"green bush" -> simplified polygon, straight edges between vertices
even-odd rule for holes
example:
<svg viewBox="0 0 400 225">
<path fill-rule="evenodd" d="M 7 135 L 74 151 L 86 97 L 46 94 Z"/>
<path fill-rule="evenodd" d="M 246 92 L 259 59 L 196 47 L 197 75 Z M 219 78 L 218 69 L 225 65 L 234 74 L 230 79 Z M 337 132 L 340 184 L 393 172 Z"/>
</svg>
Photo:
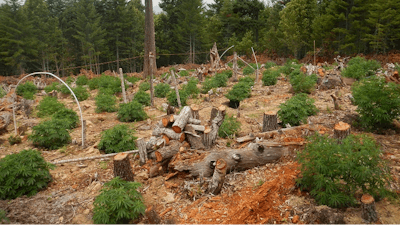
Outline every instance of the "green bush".
<svg viewBox="0 0 400 225">
<path fill-rule="evenodd" d="M 314 104 L 314 99 L 309 98 L 306 94 L 302 93 L 294 96 L 285 102 L 280 105 L 280 109 L 277 113 L 283 125 L 290 124 L 291 126 L 295 126 L 300 125 L 300 122 L 306 123 L 308 116 L 315 115 L 318 111 Z"/>
<path fill-rule="evenodd" d="M 79 118 L 77 114 L 74 110 L 65 108 L 63 108 L 53 114 L 52 119 L 57 120 L 63 120 L 64 122 L 64 127 L 68 129 L 71 129 L 76 128 L 79 122 Z"/>
<path fill-rule="evenodd" d="M 90 94 L 86 88 L 82 86 L 79 86 L 77 87 L 73 89 L 72 89 L 74 93 L 78 100 L 79 101 L 83 101 L 89 98 Z"/>
<path fill-rule="evenodd" d="M 240 78 L 238 82 L 241 83 L 243 83 L 246 84 L 250 89 L 252 85 L 253 87 L 255 79 L 251 77 L 247 76 L 248 77 L 244 77 Z"/>
<path fill-rule="evenodd" d="M 237 119 L 232 116 L 228 116 L 230 115 L 226 116 L 223 122 L 218 131 L 219 138 L 220 137 L 224 138 L 228 137 L 233 138 L 234 135 L 237 135 L 239 130 L 240 130 L 241 124 Z"/>
<path fill-rule="evenodd" d="M 182 85 L 182 89 L 186 94 L 189 97 L 196 98 L 198 95 L 200 91 L 197 86 L 198 82 L 199 81 L 195 78 L 191 78 L 186 85 Z"/>
<path fill-rule="evenodd" d="M 175 90 L 172 90 L 166 95 L 168 103 L 172 106 L 178 106 L 177 98 Z M 186 92 L 183 90 L 179 90 L 180 99 L 182 107 L 183 106 L 185 106 L 187 104 L 186 101 L 188 97 Z"/>
<path fill-rule="evenodd" d="M 187 70 L 183 70 L 179 72 L 179 75 L 183 77 L 189 76 L 189 72 Z"/>
<path fill-rule="evenodd" d="M 161 83 L 157 84 L 154 88 L 154 92 L 156 97 L 163 98 L 165 98 L 168 93 L 171 89 L 169 85 L 165 83 Z"/>
<path fill-rule="evenodd" d="M 271 61 L 269 61 L 265 63 L 264 66 L 265 69 L 268 69 L 276 66 L 276 63 Z"/>
<path fill-rule="evenodd" d="M 233 71 L 231 70 L 225 70 L 219 73 L 225 74 L 228 78 L 231 78 L 233 75 Z"/>
<path fill-rule="evenodd" d="M 80 86 L 87 85 L 89 81 L 90 80 L 86 77 L 88 76 L 82 75 L 80 76 L 78 76 L 76 81 L 76 85 Z"/>
<path fill-rule="evenodd" d="M 98 94 L 95 99 L 96 109 L 96 113 L 105 112 L 113 112 L 117 111 L 116 105 L 117 99 L 114 95 L 104 94 Z M 105 90 L 107 90 L 106 88 Z"/>
<path fill-rule="evenodd" d="M 385 189 L 385 185 L 389 185 L 390 171 L 385 162 L 379 157 L 382 153 L 374 139 L 365 135 L 355 136 L 353 134 L 342 140 L 342 144 L 338 144 L 337 140 L 324 136 L 314 135 L 309 138 L 309 142 L 303 151 L 298 153 L 298 159 L 301 165 L 302 177 L 297 181 L 303 189 L 309 190 L 311 195 L 314 196 L 318 203 L 332 207 L 344 207 L 356 205 L 357 201 L 355 195 L 360 189 L 364 193 L 369 193 L 377 199 L 384 196 L 389 192 Z"/>
<path fill-rule="evenodd" d="M 88 81 L 88 85 L 90 90 L 94 90 L 99 88 L 99 78 L 97 77 L 95 78 L 93 78 Z"/>
<path fill-rule="evenodd" d="M 274 70 L 268 69 L 269 70 L 265 70 L 263 73 L 262 81 L 264 86 L 268 86 L 275 85 L 277 83 L 277 79 L 280 75 L 280 72 L 276 70 Z"/>
<path fill-rule="evenodd" d="M 53 97 L 47 96 L 42 99 L 37 107 L 38 113 L 37 111 L 37 116 L 40 117 L 50 116 L 62 109 L 65 108 L 64 104 L 60 102 L 55 98 Z"/>
<path fill-rule="evenodd" d="M 36 94 L 37 88 L 32 82 L 28 81 L 23 84 L 19 84 L 16 90 L 16 93 L 26 99 L 28 99 L 32 100 L 34 97 L 35 92 Z"/>
<path fill-rule="evenodd" d="M 89 87 L 91 90 L 103 88 L 109 88 L 111 91 L 112 89 L 113 94 L 122 92 L 121 85 L 121 80 L 117 77 L 102 75 L 100 77 L 94 78 L 90 80 L 89 81 Z M 127 88 L 127 85 L 125 85 L 125 88 Z"/>
<path fill-rule="evenodd" d="M 125 79 L 133 84 L 140 80 L 141 80 L 141 78 L 133 76 L 131 77 L 126 76 L 128 75 L 124 75 Z"/>
<path fill-rule="evenodd" d="M 360 79 L 365 77 L 374 75 L 376 70 L 380 68 L 381 66 L 379 62 L 374 60 L 367 60 L 364 58 L 360 57 L 356 57 L 351 59 L 348 63 L 347 67 L 342 71 L 342 75 L 345 77 L 355 78 L 356 79 Z"/>
<path fill-rule="evenodd" d="M 236 84 L 235 84 L 231 90 L 229 91 L 227 95 L 225 95 L 230 101 L 230 107 L 237 108 L 239 105 L 240 101 L 241 101 L 251 96 L 251 86 L 249 86 L 250 84 L 246 82 L 240 82 Z"/>
<path fill-rule="evenodd" d="M 111 88 L 101 87 L 100 89 L 99 87 L 98 94 L 98 95 L 102 94 L 109 95 L 114 95 L 114 93 L 112 89 Z"/>
<path fill-rule="evenodd" d="M 67 125 L 65 120 L 51 119 L 52 120 L 45 121 L 32 128 L 32 135 L 28 138 L 33 141 L 34 146 L 41 147 L 52 150 L 60 148 L 67 144 L 71 142 L 71 138 L 67 130 Z"/>
<path fill-rule="evenodd" d="M 70 84 L 74 82 L 76 80 L 72 77 L 67 77 L 66 81 L 64 81 L 68 84 Z"/>
<path fill-rule="evenodd" d="M 46 162 L 39 151 L 35 150 L 24 150 L 20 152 L 8 155 L 4 158 L 0 160 L 0 199 L 14 199 L 23 195 L 32 196 L 36 194 L 40 190 L 47 187 L 48 183 L 53 180 L 48 169 L 54 169 L 54 165 Z"/>
<path fill-rule="evenodd" d="M 303 73 L 298 69 L 292 71 L 289 76 L 290 78 L 290 83 L 292 86 L 294 92 L 297 93 L 311 93 L 314 89 L 317 82 L 318 78 L 316 74 L 313 74 L 309 76 Z"/>
<path fill-rule="evenodd" d="M 386 128 L 392 124 L 393 119 L 397 118 L 400 114 L 400 86 L 391 82 L 390 83 L 386 83 L 384 78 L 380 78 L 375 76 L 368 79 L 364 79 L 359 82 L 353 84 L 352 90 L 354 101 L 357 106 L 357 111 L 360 115 L 361 125 L 369 129 L 373 129 L 376 127 Z"/>
<path fill-rule="evenodd" d="M 286 74 L 284 75 L 288 75 L 294 70 L 299 69 L 301 68 L 301 64 L 298 64 L 298 61 L 295 59 L 291 60 L 290 58 L 284 65 L 280 67 L 278 71 L 281 73 Z"/>
<path fill-rule="evenodd" d="M 60 88 L 60 92 L 63 94 L 71 94 L 71 93 L 67 86 L 63 84 L 62 84 Z"/>
<path fill-rule="evenodd" d="M 104 150 L 106 154 L 112 153 L 116 153 L 135 149 L 136 147 L 135 141 L 138 137 L 133 136 L 134 131 L 129 129 L 128 126 L 120 124 L 115 126 L 114 127 L 103 132 L 101 139 L 101 140 L 98 146 L 100 150 Z"/>
<path fill-rule="evenodd" d="M 118 112 L 118 119 L 122 122 L 128 122 L 141 121 L 147 119 L 148 117 L 146 113 L 143 108 L 142 104 L 136 101 L 132 101 L 132 102 L 124 104 L 125 103 L 120 104 L 120 106 Z"/>
<path fill-rule="evenodd" d="M 144 105 L 149 106 L 151 105 L 151 98 L 149 94 L 143 91 L 139 90 L 134 96 L 134 97 L 133 101 L 134 100 Z"/>
<path fill-rule="evenodd" d="M 1 209 L 0 210 L 0 224 L 8 224 L 10 221 L 8 217 L 6 215 L 6 211 L 5 211 Z"/>
<path fill-rule="evenodd" d="M 203 83 L 202 89 L 201 91 L 202 93 L 206 93 L 210 90 L 214 88 L 223 87 L 227 87 L 228 75 L 227 73 L 217 73 L 214 77 L 206 79 Z"/>
<path fill-rule="evenodd" d="M 243 68 L 243 75 L 249 75 L 254 73 L 257 68 L 255 67 L 251 68 L 250 66 L 245 66 L 247 67 Z"/>
<path fill-rule="evenodd" d="M 0 98 L 2 98 L 7 94 L 5 90 L 4 89 L 0 87 Z"/>
<path fill-rule="evenodd" d="M 150 90 L 150 83 L 148 82 L 144 82 L 139 85 L 139 90 L 141 91 L 145 91 Z"/>
<path fill-rule="evenodd" d="M 144 215 L 146 207 L 143 202 L 143 199 L 140 192 L 136 189 L 142 185 L 136 182 L 129 182 L 125 181 L 118 177 L 116 177 L 110 181 L 105 183 L 101 191 L 101 194 L 97 196 L 94 202 L 93 218 L 94 224 L 128 224 L 130 220 L 137 219 L 140 215 Z"/>
<path fill-rule="evenodd" d="M 61 90 L 60 89 L 59 84 L 58 82 L 52 82 L 51 84 L 46 86 L 44 89 L 46 93 L 48 93 L 54 90 L 57 91 Z"/>
<path fill-rule="evenodd" d="M 20 136 L 17 135 L 13 136 L 15 135 L 11 135 L 8 139 L 10 145 L 18 144 L 21 143 L 22 140 L 21 140 Z"/>
</svg>

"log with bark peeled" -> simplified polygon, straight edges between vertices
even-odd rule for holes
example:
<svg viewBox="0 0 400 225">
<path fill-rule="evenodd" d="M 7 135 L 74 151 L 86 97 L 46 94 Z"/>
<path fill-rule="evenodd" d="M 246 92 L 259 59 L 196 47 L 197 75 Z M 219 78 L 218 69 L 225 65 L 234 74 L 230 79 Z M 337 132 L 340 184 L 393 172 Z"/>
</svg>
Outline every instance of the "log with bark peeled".
<svg viewBox="0 0 400 225">
<path fill-rule="evenodd" d="M 378 216 L 376 210 L 374 198 L 370 195 L 368 194 L 364 194 L 361 199 L 361 203 L 362 213 L 361 217 L 368 223 L 374 223 L 378 221 Z"/>
<path fill-rule="evenodd" d="M 265 112 L 263 118 L 263 127 L 262 132 L 270 131 L 272 130 L 276 130 L 278 127 L 277 119 L 277 115 L 276 112 L 270 111 L 269 112 Z"/>
<path fill-rule="evenodd" d="M 166 146 L 155 151 L 156 160 L 157 162 L 168 161 L 177 153 L 179 152 L 179 149 L 181 145 L 181 143 L 177 141 L 171 141 L 169 146 Z"/>
<path fill-rule="evenodd" d="M 157 127 L 153 130 L 152 135 L 155 136 L 159 136 L 163 134 L 167 136 L 169 138 L 173 140 L 180 140 L 178 141 L 183 142 L 185 139 L 185 134 L 183 132 L 179 133 L 174 132 L 172 129 L 165 128 L 161 128 Z"/>
<path fill-rule="evenodd" d="M 120 176 L 119 177 L 122 179 L 128 181 L 134 181 L 134 178 L 129 158 L 129 154 L 124 153 L 120 153 L 113 157 L 114 167 L 114 177 Z"/>
<path fill-rule="evenodd" d="M 216 163 L 216 164 L 212 178 L 208 188 L 208 192 L 213 194 L 215 195 L 219 194 L 222 188 L 227 170 L 227 164 L 225 160 L 223 159 L 218 159 Z"/>
<path fill-rule="evenodd" d="M 146 143 L 143 138 L 141 138 L 137 140 L 137 144 L 139 151 L 140 161 L 140 165 L 144 165 L 147 161 L 148 159 L 147 154 Z"/>
<path fill-rule="evenodd" d="M 201 120 L 192 118 L 189 118 L 187 122 L 188 124 L 192 124 L 199 125 L 201 124 Z M 173 115 L 173 118 L 170 118 L 170 121 L 173 122 L 174 122 L 179 119 L 180 115 Z"/>
<path fill-rule="evenodd" d="M 193 104 L 191 106 L 192 114 L 192 118 L 195 119 L 199 120 L 200 119 L 199 112 L 199 107 L 197 105 Z"/>
<path fill-rule="evenodd" d="M 172 129 L 177 133 L 181 133 L 184 128 L 188 122 L 189 118 L 191 118 L 191 109 L 189 106 L 185 106 L 180 113 L 178 118 L 176 119 L 175 120 L 174 124 L 172 125 Z"/>
<path fill-rule="evenodd" d="M 351 130 L 351 126 L 349 124 L 340 121 L 339 123 L 335 124 L 334 129 L 334 138 L 338 139 L 340 141 L 344 139 L 349 135 L 350 135 Z"/>
<path fill-rule="evenodd" d="M 201 136 L 197 134 L 196 130 L 194 127 L 194 126 L 198 126 L 200 125 L 195 125 L 187 124 L 185 127 L 185 131 L 184 131 L 186 135 L 187 140 L 189 143 L 191 147 L 191 148 L 196 149 L 204 149 L 205 147 L 202 141 L 202 137 Z M 204 129 L 204 126 L 203 127 Z"/>
<path fill-rule="evenodd" d="M 211 131 L 207 130 L 207 129 L 204 131 L 203 142 L 206 148 L 211 148 L 215 142 L 216 139 L 218 135 L 218 131 L 224 120 L 226 111 L 226 107 L 222 105 L 218 107 L 217 115 L 212 119 L 211 124 Z"/>
<path fill-rule="evenodd" d="M 193 158 L 189 157 L 186 159 L 182 160 L 182 157 L 178 157 L 170 163 L 171 168 L 177 171 L 188 171 L 191 175 L 195 177 L 199 176 L 208 177 L 212 176 L 214 172 L 214 163 L 219 159 L 223 159 L 227 164 L 227 171 L 231 171 L 236 170 L 240 171 L 250 169 L 254 167 L 264 165 L 275 161 L 279 159 L 287 149 L 287 147 L 280 146 L 272 147 L 265 145 L 258 144 L 254 144 L 247 148 L 241 149 L 230 149 L 210 152 L 204 157 L 202 157 L 198 160 L 193 160 Z"/>
</svg>

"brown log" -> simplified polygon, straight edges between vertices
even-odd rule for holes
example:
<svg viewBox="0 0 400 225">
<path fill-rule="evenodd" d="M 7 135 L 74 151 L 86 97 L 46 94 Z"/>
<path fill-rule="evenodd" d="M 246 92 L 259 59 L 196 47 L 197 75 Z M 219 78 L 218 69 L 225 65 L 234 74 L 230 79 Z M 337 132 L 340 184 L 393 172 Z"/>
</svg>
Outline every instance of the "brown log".
<svg viewBox="0 0 400 225">
<path fill-rule="evenodd" d="M 155 145 L 155 149 L 158 149 L 164 147 L 166 144 L 165 139 L 161 137 L 161 138 L 158 139 Z"/>
<path fill-rule="evenodd" d="M 152 151 L 150 150 L 154 150 L 155 148 L 156 143 L 158 139 L 157 137 L 153 136 L 152 136 L 146 144 L 146 149 Z"/>
<path fill-rule="evenodd" d="M 146 143 L 143 138 L 141 138 L 137 140 L 137 144 L 139 152 L 140 160 L 140 165 L 144 165 L 147 161 L 148 159 L 147 154 Z"/>
<path fill-rule="evenodd" d="M 152 178 L 163 174 L 164 172 L 163 165 L 162 163 L 158 163 L 150 167 L 149 172 L 149 178 Z"/>
<path fill-rule="evenodd" d="M 147 224 L 161 224 L 161 218 L 159 214 L 155 211 L 153 206 L 151 206 L 146 209 L 145 214 L 148 219 L 149 223 Z"/>
<path fill-rule="evenodd" d="M 134 178 L 130 162 L 128 155 L 129 157 L 129 155 L 125 153 L 120 153 L 113 157 L 114 167 L 114 177 L 120 176 L 119 177 L 122 179 L 128 181 L 134 181 Z"/>
<path fill-rule="evenodd" d="M 195 131 L 197 131 L 204 132 L 205 130 L 205 126 L 201 125 L 189 124 L 187 124 L 184 129 L 184 131 L 189 131 L 187 132 L 195 133 Z"/>
<path fill-rule="evenodd" d="M 199 112 L 199 107 L 197 105 L 193 104 L 191 106 L 192 114 L 192 118 L 195 119 L 199 120 L 200 119 Z"/>
<path fill-rule="evenodd" d="M 204 133 L 203 139 L 203 143 L 206 148 L 211 148 L 215 142 L 216 139 L 218 135 L 218 131 L 224 120 L 226 112 L 226 107 L 222 105 L 218 107 L 217 115 L 211 120 L 211 131 L 209 131 L 205 130 Z"/>
<path fill-rule="evenodd" d="M 165 141 L 165 145 L 169 145 L 170 141 L 170 139 L 167 135 L 163 135 L 162 137 Z"/>
<path fill-rule="evenodd" d="M 376 210 L 374 198 L 370 195 L 368 194 L 364 194 L 361 198 L 361 203 L 362 213 L 361 217 L 365 220 L 366 223 L 374 223 L 378 221 L 378 216 Z"/>
<path fill-rule="evenodd" d="M 216 163 L 215 169 L 213 174 L 211 182 L 209 183 L 208 192 L 213 194 L 215 195 L 219 194 L 222 188 L 227 170 L 227 164 L 225 160 L 223 159 L 218 159 Z"/>
<path fill-rule="evenodd" d="M 263 118 L 263 127 L 262 132 L 264 132 L 278 129 L 277 116 L 276 112 L 270 111 L 266 112 L 265 111 Z"/>
<path fill-rule="evenodd" d="M 334 102 L 334 109 L 336 110 L 340 110 L 340 108 L 337 97 L 336 96 L 332 94 L 333 95 L 330 95 L 332 98 Z"/>
<path fill-rule="evenodd" d="M 162 123 L 163 127 L 168 127 L 173 124 L 170 122 L 170 116 L 165 116 L 167 117 L 162 118 Z"/>
<path fill-rule="evenodd" d="M 180 113 L 179 116 L 175 121 L 172 126 L 172 129 L 177 133 L 181 133 L 184 128 L 188 122 L 188 121 L 191 116 L 191 109 L 189 106 L 185 106 Z"/>
<path fill-rule="evenodd" d="M 250 169 L 254 167 L 264 165 L 275 161 L 279 159 L 287 149 L 287 147 L 280 146 L 272 147 L 265 145 L 256 145 L 242 149 L 229 149 L 210 152 L 207 152 L 200 154 L 204 157 L 196 157 L 197 160 L 190 156 L 186 157 L 180 152 L 181 156 L 176 158 L 169 164 L 171 168 L 177 171 L 189 171 L 190 175 L 196 177 L 201 175 L 204 177 L 209 177 L 213 175 L 214 171 L 214 166 L 213 166 L 218 159 L 223 159 L 227 164 L 227 171 L 231 171 L 235 170 L 240 171 Z"/>
<path fill-rule="evenodd" d="M 156 152 L 155 150 L 156 161 L 158 162 L 170 160 L 175 154 L 179 152 L 179 149 L 181 145 L 181 143 L 177 141 L 171 141 L 170 145 L 157 150 Z"/>
<path fill-rule="evenodd" d="M 340 121 L 339 123 L 335 124 L 334 129 L 334 138 L 338 139 L 340 141 L 344 139 L 349 135 L 350 135 L 351 130 L 351 126 L 348 124 Z"/>
<path fill-rule="evenodd" d="M 178 141 L 183 142 L 185 139 L 185 135 L 182 131 L 182 133 L 177 133 L 172 130 L 173 129 L 165 128 L 161 128 L 157 127 L 153 130 L 152 135 L 155 136 L 159 136 L 163 134 L 169 137 L 170 139 L 175 140 L 180 140 Z"/>
<path fill-rule="evenodd" d="M 176 110 L 175 107 L 174 107 L 170 105 L 169 104 L 167 108 L 166 112 L 167 110 L 167 115 L 169 115 L 174 114 Z"/>
<path fill-rule="evenodd" d="M 187 122 L 189 124 L 199 125 L 201 124 L 201 120 L 192 118 L 189 118 Z M 171 115 L 170 120 L 171 123 L 175 123 L 174 122 L 179 119 L 179 115 Z"/>
</svg>

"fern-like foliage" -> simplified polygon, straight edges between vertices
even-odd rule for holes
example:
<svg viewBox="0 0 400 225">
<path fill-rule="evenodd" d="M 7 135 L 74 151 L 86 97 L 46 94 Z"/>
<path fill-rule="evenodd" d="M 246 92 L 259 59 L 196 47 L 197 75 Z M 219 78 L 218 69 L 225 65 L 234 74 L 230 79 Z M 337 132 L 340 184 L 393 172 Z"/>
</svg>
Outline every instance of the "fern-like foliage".
<svg viewBox="0 0 400 225">
<path fill-rule="evenodd" d="M 310 93 L 313 91 L 318 79 L 317 75 L 315 74 L 309 75 L 309 76 L 301 72 L 300 69 L 295 69 L 297 70 L 292 71 L 289 76 L 290 78 L 290 83 L 292 86 L 294 92 L 297 93 Z"/>
<path fill-rule="evenodd" d="M 374 60 L 366 60 L 365 58 L 361 57 L 353 57 L 348 63 L 347 67 L 343 70 L 342 74 L 344 77 L 348 77 L 358 79 L 364 78 L 365 77 L 374 75 L 376 70 L 380 68 L 381 66 L 379 62 Z"/>
<path fill-rule="evenodd" d="M 88 76 L 82 75 L 80 76 L 78 76 L 76 81 L 76 85 L 80 86 L 87 85 L 89 81 L 90 80 L 86 77 Z"/>
<path fill-rule="evenodd" d="M 89 98 L 90 94 L 87 89 L 82 86 L 79 86 L 77 87 L 73 89 L 72 89 L 74 93 L 78 100 L 79 101 L 83 101 Z"/>
<path fill-rule="evenodd" d="M 100 93 L 96 96 L 95 100 L 96 108 L 96 113 L 105 112 L 113 112 L 117 111 L 116 104 L 117 99 L 114 95 L 108 94 L 104 94 Z M 111 90 L 111 89 L 106 88 L 102 90 L 106 90 L 104 91 Z"/>
<path fill-rule="evenodd" d="M 67 144 L 71 142 L 71 138 L 67 129 L 68 123 L 70 121 L 64 120 L 56 119 L 52 119 L 47 121 L 42 122 L 32 128 L 33 131 L 31 136 L 29 138 L 35 146 L 44 148 L 52 150 L 60 148 Z"/>
<path fill-rule="evenodd" d="M 120 104 L 120 106 L 118 112 L 118 120 L 120 120 L 122 122 L 128 122 L 141 121 L 147 119 L 148 117 L 146 113 L 143 108 L 143 105 L 140 103 L 136 101 L 132 101 L 132 102 Z"/>
<path fill-rule="evenodd" d="M 301 165 L 302 178 L 298 179 L 297 181 L 303 189 L 309 190 L 311 195 L 314 196 L 318 203 L 332 207 L 345 207 L 355 205 L 357 201 L 355 197 L 356 192 L 360 190 L 364 193 L 369 193 L 377 199 L 383 197 L 389 193 L 385 187 L 390 182 L 390 171 L 384 160 L 380 158 L 381 151 L 373 138 L 365 135 L 350 135 L 346 139 L 342 140 L 342 144 L 338 144 L 337 140 L 315 134 L 309 138 L 309 142 L 303 151 L 298 153 L 298 159 Z"/>
<path fill-rule="evenodd" d="M 138 137 L 133 136 L 134 132 L 133 130 L 129 129 L 127 125 L 120 124 L 115 126 L 114 127 L 103 132 L 101 139 L 101 140 L 98 146 L 100 150 L 104 150 L 106 154 L 111 153 L 116 153 L 135 149 L 136 147 L 135 141 Z"/>
<path fill-rule="evenodd" d="M 226 116 L 223 122 L 218 131 L 219 138 L 220 137 L 224 138 L 228 137 L 232 137 L 236 134 L 237 134 L 240 129 L 241 125 L 241 124 L 237 119 L 232 116 L 228 116 L 230 115 Z"/>
<path fill-rule="evenodd" d="M 57 120 L 63 120 L 64 124 L 64 127 L 68 128 L 66 129 L 71 129 L 76 128 L 79 122 L 79 118 L 77 114 L 74 110 L 65 108 L 60 109 L 60 110 L 53 114 L 52 119 Z"/>
<path fill-rule="evenodd" d="M 200 91 L 198 87 L 197 88 L 198 81 L 199 80 L 195 78 L 191 78 L 186 85 L 182 85 L 182 89 L 186 94 L 186 95 L 190 97 L 195 98 L 197 97 Z"/>
<path fill-rule="evenodd" d="M 37 88 L 32 82 L 28 81 L 24 83 L 17 86 L 16 93 L 26 99 L 28 99 L 32 100 L 34 97 L 35 92 L 36 94 Z"/>
<path fill-rule="evenodd" d="M 139 85 L 139 90 L 141 91 L 145 91 L 150 90 L 150 83 L 148 82 L 144 82 Z"/>
<path fill-rule="evenodd" d="M 159 98 L 165 98 L 168 93 L 171 90 L 170 85 L 169 85 L 165 83 L 160 83 L 156 85 L 154 89 L 155 96 Z"/>
<path fill-rule="evenodd" d="M 227 85 L 228 77 L 228 73 L 224 73 L 217 73 L 214 77 L 206 79 L 203 83 L 202 89 L 201 91 L 202 93 L 206 93 L 213 88 L 224 87 L 228 86 Z"/>
<path fill-rule="evenodd" d="M 121 82 L 119 78 L 111 76 L 103 75 L 102 76 L 91 79 L 88 83 L 90 90 L 98 89 L 103 88 L 107 88 L 111 90 L 113 94 L 122 92 L 121 86 Z M 127 85 L 124 86 L 127 88 Z"/>
<path fill-rule="evenodd" d="M 150 106 L 151 104 L 151 98 L 149 94 L 145 92 L 140 90 L 141 91 L 138 91 L 135 95 L 133 100 L 139 102 L 139 103 L 144 105 L 146 106 Z"/>
<path fill-rule="evenodd" d="M 94 211 L 93 219 L 95 224 L 114 224 L 123 223 L 127 224 L 130 220 L 138 218 L 140 215 L 144 215 L 146 207 L 143 202 L 143 199 L 141 195 L 136 189 L 142 185 L 137 182 L 128 182 L 117 177 L 106 183 L 105 183 L 100 195 L 95 198 L 94 205 Z"/>
<path fill-rule="evenodd" d="M 306 94 L 302 93 L 294 96 L 290 99 L 280 105 L 280 109 L 277 113 L 283 125 L 290 124 L 291 126 L 295 126 L 300 125 L 300 122 L 306 123 L 308 116 L 315 115 L 318 110 L 314 104 L 315 99 L 309 98 Z"/>
<path fill-rule="evenodd" d="M 280 75 L 280 72 L 276 70 L 270 69 L 266 70 L 263 73 L 262 81 L 264 86 L 271 86 L 276 84 L 277 83 L 277 79 Z"/>
<path fill-rule="evenodd" d="M 8 139 L 10 145 L 18 144 L 21 143 L 22 140 L 20 136 L 18 135 L 11 135 Z"/>
<path fill-rule="evenodd" d="M 55 98 L 54 97 L 46 96 L 46 97 L 42 99 L 37 107 L 38 113 L 37 111 L 37 116 L 40 117 L 44 117 L 53 115 L 55 113 L 60 110 L 65 108 L 64 104 L 60 102 Z"/>
<path fill-rule="evenodd" d="M 60 86 L 61 85 L 57 82 L 52 82 L 51 84 L 46 86 L 44 89 L 46 93 L 48 93 L 54 90 L 57 91 L 61 90 L 60 89 L 59 85 Z"/>
<path fill-rule="evenodd" d="M 177 95 L 176 97 L 176 92 L 175 90 L 171 90 L 167 95 L 167 99 L 169 104 L 172 106 L 178 106 Z M 182 107 L 183 106 L 185 106 L 187 104 L 186 101 L 188 97 L 187 93 L 183 90 L 179 90 L 180 99 Z"/>
<path fill-rule="evenodd" d="M 48 169 L 54 168 L 54 165 L 46 162 L 39 151 L 35 150 L 24 150 L 19 153 L 11 154 L 0 160 L 0 199 L 14 199 L 23 195 L 33 196 L 40 190 L 46 187 L 52 179 Z"/>
</svg>

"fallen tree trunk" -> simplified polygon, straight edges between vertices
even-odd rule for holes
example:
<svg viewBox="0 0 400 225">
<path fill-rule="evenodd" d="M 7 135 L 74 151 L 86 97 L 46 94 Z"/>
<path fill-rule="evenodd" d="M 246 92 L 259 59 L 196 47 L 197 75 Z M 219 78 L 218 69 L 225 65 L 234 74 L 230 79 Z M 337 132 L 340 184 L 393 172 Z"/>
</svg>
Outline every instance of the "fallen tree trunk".
<svg viewBox="0 0 400 225">
<path fill-rule="evenodd" d="M 180 153 L 179 157 L 174 157 L 173 161 L 168 165 L 173 169 L 177 171 L 185 171 L 189 172 L 191 176 L 195 177 L 199 176 L 208 177 L 212 176 L 214 172 L 214 166 L 218 159 L 223 159 L 227 164 L 227 172 L 235 170 L 240 171 L 249 169 L 258 166 L 273 162 L 279 159 L 287 148 L 282 146 L 270 147 L 266 145 L 257 144 L 253 144 L 249 147 L 244 149 L 229 149 L 221 151 L 216 151 L 200 154 L 204 157 L 196 157 L 197 161 L 193 156 L 185 157 L 184 153 Z"/>
<path fill-rule="evenodd" d="M 175 154 L 179 152 L 179 149 L 181 145 L 181 143 L 177 141 L 171 141 L 171 144 L 168 146 L 161 148 L 156 151 L 155 150 L 156 161 L 159 162 L 170 160 Z"/>
</svg>

